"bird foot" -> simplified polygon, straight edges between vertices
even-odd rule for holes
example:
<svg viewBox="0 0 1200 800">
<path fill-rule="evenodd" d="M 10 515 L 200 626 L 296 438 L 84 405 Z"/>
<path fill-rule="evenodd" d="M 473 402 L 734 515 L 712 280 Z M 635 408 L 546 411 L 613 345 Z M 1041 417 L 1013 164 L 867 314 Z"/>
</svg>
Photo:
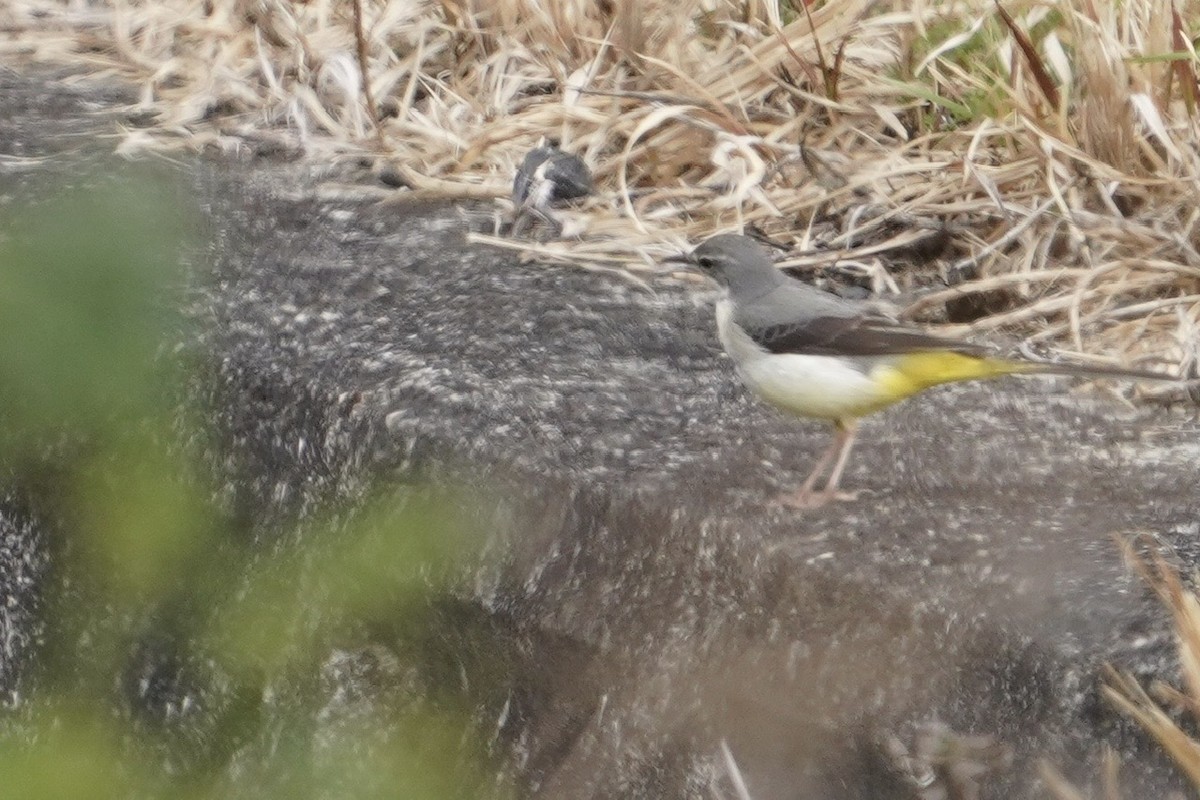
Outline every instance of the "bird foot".
<svg viewBox="0 0 1200 800">
<path fill-rule="evenodd" d="M 846 502 L 856 500 L 861 492 L 829 491 L 801 490 L 787 493 L 776 499 L 776 503 L 785 507 L 798 510 L 814 509 L 822 507 L 832 502 Z"/>
</svg>

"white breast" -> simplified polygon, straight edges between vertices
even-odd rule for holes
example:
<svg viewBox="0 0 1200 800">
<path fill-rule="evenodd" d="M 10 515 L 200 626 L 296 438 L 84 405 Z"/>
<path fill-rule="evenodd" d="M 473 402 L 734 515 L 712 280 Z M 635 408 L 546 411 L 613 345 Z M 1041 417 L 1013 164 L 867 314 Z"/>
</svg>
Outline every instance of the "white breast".
<svg viewBox="0 0 1200 800">
<path fill-rule="evenodd" d="M 719 338 L 735 364 L 744 383 L 765 400 L 787 412 L 800 416 L 834 420 L 864 415 L 888 403 L 862 366 L 842 357 L 821 355 L 774 354 L 760 347 L 732 321 L 732 306 L 726 297 L 717 302 L 716 313 Z"/>
</svg>

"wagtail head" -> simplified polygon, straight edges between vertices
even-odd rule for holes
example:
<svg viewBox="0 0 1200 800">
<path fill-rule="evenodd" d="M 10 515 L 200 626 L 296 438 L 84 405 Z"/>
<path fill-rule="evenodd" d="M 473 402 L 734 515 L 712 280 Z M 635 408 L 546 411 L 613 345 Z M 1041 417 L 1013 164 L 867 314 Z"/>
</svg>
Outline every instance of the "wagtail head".
<svg viewBox="0 0 1200 800">
<path fill-rule="evenodd" d="M 774 265 L 763 248 L 754 240 L 744 236 L 732 234 L 721 234 L 708 239 L 689 253 L 669 257 L 665 260 L 672 263 L 682 263 L 708 277 L 729 291 L 735 301 L 741 298 L 758 296 L 784 283 L 788 280 Z"/>
</svg>

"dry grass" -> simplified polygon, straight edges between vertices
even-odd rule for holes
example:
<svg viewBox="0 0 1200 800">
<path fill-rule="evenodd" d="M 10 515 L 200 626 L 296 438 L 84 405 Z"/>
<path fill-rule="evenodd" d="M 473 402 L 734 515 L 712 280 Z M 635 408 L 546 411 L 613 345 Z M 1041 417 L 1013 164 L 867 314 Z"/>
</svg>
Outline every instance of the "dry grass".
<svg viewBox="0 0 1200 800">
<path fill-rule="evenodd" d="M 1131 675 L 1109 670 L 1109 685 L 1105 687 L 1105 696 L 1125 713 L 1132 717 L 1159 742 L 1194 788 L 1200 793 L 1200 742 L 1171 715 L 1164 709 L 1171 708 L 1181 712 L 1195 720 L 1200 720 L 1200 599 L 1195 592 L 1184 587 L 1177 569 L 1158 552 L 1146 559 L 1134 552 L 1131 545 L 1126 544 L 1127 559 L 1157 593 L 1161 601 L 1171 614 L 1184 689 L 1180 690 L 1161 682 L 1155 682 L 1147 692 Z"/>
<path fill-rule="evenodd" d="M 370 151 L 386 161 L 415 189 L 504 198 L 519 159 L 542 135 L 554 135 L 593 166 L 601 190 L 581 218 L 580 238 L 535 246 L 541 258 L 646 270 L 660 257 L 713 232 L 751 226 L 792 247 L 791 265 L 856 274 L 877 289 L 949 286 L 909 310 L 916 319 L 951 324 L 950 332 L 1003 328 L 1108 360 L 1195 374 L 1200 356 L 1200 138 L 1196 58 L 1186 21 L 1200 19 L 1199 0 L 1005 2 L 1003 14 L 992 1 L 841 0 L 804 7 L 799 0 L 228 0 L 11 0 L 0 12 L 0 26 L 15 33 L 0 45 L 5 56 L 80 63 L 133 80 L 141 87 L 141 109 L 156 115 L 152 128 L 128 131 L 123 150 L 176 145 L 239 147 L 248 139 L 283 137 L 321 158 Z"/>
<path fill-rule="evenodd" d="M 1184 587 L 1177 567 L 1168 560 L 1159 544 L 1148 536 L 1140 539 L 1117 538 L 1127 562 L 1156 594 L 1171 615 L 1183 685 L 1181 690 L 1156 679 L 1147 689 L 1132 675 L 1109 668 L 1103 693 L 1110 702 L 1133 719 L 1158 742 L 1196 792 L 1200 794 L 1200 742 L 1195 735 L 1195 723 L 1200 721 L 1200 599 L 1195 590 Z M 1083 800 L 1085 795 L 1048 764 L 1042 764 L 1042 778 L 1050 795 L 1061 800 Z M 1101 776 L 1101 796 L 1107 800 L 1121 800 L 1117 756 L 1110 751 L 1105 753 L 1103 772 Z"/>
</svg>

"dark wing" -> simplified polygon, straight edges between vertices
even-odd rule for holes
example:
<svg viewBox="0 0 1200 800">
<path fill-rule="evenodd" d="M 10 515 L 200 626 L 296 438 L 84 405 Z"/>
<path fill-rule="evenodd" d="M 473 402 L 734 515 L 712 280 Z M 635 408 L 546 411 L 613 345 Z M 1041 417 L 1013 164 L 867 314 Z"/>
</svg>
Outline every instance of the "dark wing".
<svg viewBox="0 0 1200 800">
<path fill-rule="evenodd" d="M 559 151 L 551 160 L 546 171 L 546 178 L 552 182 L 551 202 L 561 202 L 586 196 L 592 193 L 594 187 L 592 174 L 583 160 L 579 156 Z"/>
<path fill-rule="evenodd" d="M 817 317 L 801 322 L 781 324 L 745 329 L 753 341 L 771 353 L 781 354 L 786 353 L 825 355 L 886 356 L 918 351 L 945 350 L 971 355 L 985 355 L 984 349 L 961 341 L 934 336 L 913 328 L 895 323 L 882 317 L 864 316 L 826 316 Z"/>
</svg>

